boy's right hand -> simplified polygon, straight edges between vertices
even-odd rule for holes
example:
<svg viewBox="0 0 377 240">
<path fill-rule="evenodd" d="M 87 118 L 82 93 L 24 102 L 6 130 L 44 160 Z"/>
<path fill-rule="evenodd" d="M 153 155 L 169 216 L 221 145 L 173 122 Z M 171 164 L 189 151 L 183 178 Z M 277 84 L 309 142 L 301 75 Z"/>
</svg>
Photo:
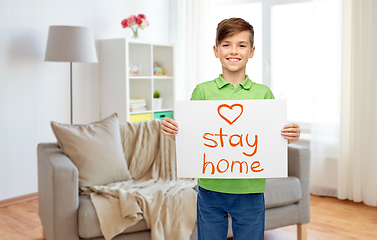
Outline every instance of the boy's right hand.
<svg viewBox="0 0 377 240">
<path fill-rule="evenodd" d="M 177 122 L 170 118 L 166 117 L 161 121 L 161 131 L 164 135 L 171 136 L 178 133 L 178 126 Z"/>
</svg>

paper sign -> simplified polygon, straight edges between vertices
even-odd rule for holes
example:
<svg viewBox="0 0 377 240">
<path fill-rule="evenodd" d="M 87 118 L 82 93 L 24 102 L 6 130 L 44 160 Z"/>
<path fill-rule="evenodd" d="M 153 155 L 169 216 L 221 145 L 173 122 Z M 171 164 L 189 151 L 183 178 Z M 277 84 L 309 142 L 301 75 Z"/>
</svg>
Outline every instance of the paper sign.
<svg viewBox="0 0 377 240">
<path fill-rule="evenodd" d="M 178 134 L 176 134 L 177 172 L 178 177 L 185 178 L 264 178 L 287 177 L 287 141 L 281 134 L 281 130 L 287 122 L 287 114 L 286 100 L 266 100 L 189 101 L 175 101 L 175 120 L 178 124 Z"/>
</svg>

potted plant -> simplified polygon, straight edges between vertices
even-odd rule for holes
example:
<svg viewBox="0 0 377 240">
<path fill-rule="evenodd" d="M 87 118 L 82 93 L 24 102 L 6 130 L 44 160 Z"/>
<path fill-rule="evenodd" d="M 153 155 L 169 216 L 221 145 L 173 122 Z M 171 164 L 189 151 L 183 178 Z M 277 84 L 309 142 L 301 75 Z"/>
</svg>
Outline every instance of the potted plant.
<svg viewBox="0 0 377 240">
<path fill-rule="evenodd" d="M 160 110 L 162 105 L 162 98 L 160 98 L 160 94 L 161 95 L 159 91 L 157 90 L 155 90 L 153 94 L 153 106 L 154 110 Z"/>
</svg>

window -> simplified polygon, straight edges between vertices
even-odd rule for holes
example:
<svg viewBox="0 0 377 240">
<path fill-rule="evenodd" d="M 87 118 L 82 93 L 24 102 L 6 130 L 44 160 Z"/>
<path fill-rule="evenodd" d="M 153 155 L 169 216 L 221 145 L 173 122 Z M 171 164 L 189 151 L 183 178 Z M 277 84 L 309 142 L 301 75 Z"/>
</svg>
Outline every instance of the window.
<svg viewBox="0 0 377 240">
<path fill-rule="evenodd" d="M 311 122 L 312 116 L 311 108 L 313 97 L 313 63 L 314 29 L 313 2 L 273 5 L 271 7 L 271 87 L 276 99 L 287 99 L 288 109 L 287 117 L 289 122 Z"/>
<path fill-rule="evenodd" d="M 330 93 L 326 96 L 315 96 L 315 89 L 319 87 L 318 78 L 332 89 L 338 83 L 339 75 L 336 65 L 339 65 L 340 45 L 339 23 L 340 19 L 340 5 L 335 1 L 325 1 L 317 2 L 310 0 L 236 0 L 231 1 L 221 0 L 215 0 L 212 15 L 215 16 L 212 21 L 212 29 L 216 29 L 217 23 L 223 19 L 233 17 L 242 17 L 254 26 L 256 51 L 254 57 L 249 61 L 246 72 L 253 81 L 269 86 L 277 99 L 287 99 L 288 107 L 288 121 L 298 123 L 305 132 L 310 132 L 313 111 L 312 106 L 314 101 L 326 101 L 330 104 L 336 104 L 338 100 Z M 212 76 L 222 71 L 218 60 L 214 59 Z M 329 112 L 324 115 L 328 117 L 324 121 L 331 121 L 333 113 Z M 212 37 L 215 39 L 215 30 Z"/>
<path fill-rule="evenodd" d="M 296 122 L 305 127 L 310 128 L 310 125 L 306 124 L 311 122 L 311 105 L 313 97 L 313 61 L 312 52 L 314 28 L 313 23 L 314 19 L 313 2 L 306 0 L 287 0 L 283 1 L 275 0 L 247 0 L 229 1 L 219 0 L 215 2 L 212 14 L 212 29 L 216 29 L 218 23 L 225 18 L 236 17 L 241 17 L 253 25 L 255 34 L 255 44 L 256 49 L 254 57 L 248 63 L 246 72 L 253 81 L 258 83 L 262 83 L 270 87 L 277 99 L 287 99 L 288 105 L 288 122 Z M 211 74 L 216 76 L 222 70 L 218 60 L 215 58 L 210 69 L 215 69 Z M 215 30 L 212 35 L 215 40 Z"/>
</svg>

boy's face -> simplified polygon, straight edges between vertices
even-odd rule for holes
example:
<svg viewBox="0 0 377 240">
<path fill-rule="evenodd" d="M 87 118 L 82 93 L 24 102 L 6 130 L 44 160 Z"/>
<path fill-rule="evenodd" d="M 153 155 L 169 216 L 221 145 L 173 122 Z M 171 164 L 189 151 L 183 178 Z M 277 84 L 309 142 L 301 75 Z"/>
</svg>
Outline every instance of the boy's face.
<svg viewBox="0 0 377 240">
<path fill-rule="evenodd" d="M 253 57 L 255 49 L 255 47 L 251 47 L 250 38 L 250 33 L 247 31 L 243 31 L 230 37 L 224 39 L 218 46 L 214 45 L 214 52 L 217 59 L 218 57 L 222 65 L 223 71 L 235 72 L 242 71 L 246 71 L 246 66 L 248 59 Z"/>
</svg>

